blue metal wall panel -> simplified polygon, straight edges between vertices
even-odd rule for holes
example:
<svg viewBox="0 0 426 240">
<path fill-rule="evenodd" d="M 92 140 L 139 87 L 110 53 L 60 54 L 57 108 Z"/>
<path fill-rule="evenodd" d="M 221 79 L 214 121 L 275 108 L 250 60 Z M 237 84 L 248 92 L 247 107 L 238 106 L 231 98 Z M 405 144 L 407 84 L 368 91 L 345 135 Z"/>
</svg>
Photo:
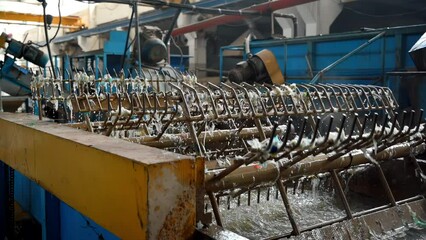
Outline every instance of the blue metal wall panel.
<svg viewBox="0 0 426 240">
<path fill-rule="evenodd" d="M 15 201 L 19 203 L 23 210 L 29 212 L 38 222 L 43 223 L 45 220 L 45 207 L 44 209 L 45 194 L 44 189 L 37 184 L 26 177 L 17 171 L 15 171 L 15 194 L 14 192 Z"/>
<path fill-rule="evenodd" d="M 403 41 L 403 47 L 402 51 L 405 53 L 403 59 L 403 63 L 406 68 L 415 68 L 415 66 L 408 52 L 411 48 L 420 38 L 422 34 L 408 34 L 410 35 L 405 35 L 405 39 Z"/>
<path fill-rule="evenodd" d="M 312 60 L 310 63 L 314 74 L 323 69 L 332 63 L 355 49 L 379 33 L 371 33 L 353 33 L 301 38 L 296 39 L 276 40 L 256 40 L 251 43 L 252 52 L 255 53 L 263 49 L 269 49 L 276 55 L 278 63 L 284 75 L 290 77 L 289 81 L 301 79 L 310 80 L 307 58 Z M 373 42 L 368 46 L 341 63 L 324 75 L 327 76 L 350 76 L 355 78 L 370 77 L 383 77 L 386 72 L 405 69 L 413 69 L 414 65 L 408 53 L 408 51 L 411 47 L 420 37 L 426 28 L 426 25 L 403 28 L 387 29 L 387 34 L 383 37 Z M 223 50 L 237 48 L 240 46 L 229 46 L 221 48 Z M 358 79 L 353 79 L 352 83 L 360 83 Z"/>
<path fill-rule="evenodd" d="M 14 197 L 16 202 L 20 205 L 22 209 L 30 214 L 41 224 L 42 228 L 43 240 L 47 239 L 46 237 L 47 233 L 46 229 L 45 200 L 45 193 L 44 189 L 37 184 L 26 177 L 17 171 L 15 171 L 15 188 Z"/>
<path fill-rule="evenodd" d="M 382 52 L 383 40 L 378 40 L 338 65 L 326 74 L 330 76 L 355 76 L 378 75 L 382 74 Z M 320 42 L 315 44 L 315 67 L 314 71 L 319 71 L 336 61 L 355 49 L 359 46 L 368 41 L 368 39 L 354 39 L 352 40 L 326 42 Z"/>
<path fill-rule="evenodd" d="M 30 208 L 29 210 L 34 218 L 39 222 L 43 224 L 45 221 L 45 194 L 44 189 L 43 189 L 38 185 L 32 181 L 30 181 Z"/>
<path fill-rule="evenodd" d="M 272 51 L 276 57 L 281 70 L 283 74 L 290 76 L 307 76 L 308 66 L 305 57 L 307 53 L 307 44 L 299 44 L 287 45 L 283 45 L 279 46 L 275 46 L 267 47 L 266 48 Z M 264 46 L 257 46 L 251 49 L 252 53 L 257 53 L 265 48 Z"/>
<path fill-rule="evenodd" d="M 47 192 L 37 184 L 15 170 L 15 201 L 18 202 L 22 209 L 30 214 L 41 224 L 43 237 L 44 240 L 54 240 L 58 239 L 67 240 L 97 240 L 101 239 L 112 240 L 120 239 L 119 238 L 61 201 L 54 196 Z M 0 163 L 0 167 L 5 164 Z"/>
<path fill-rule="evenodd" d="M 285 63 L 280 64 L 280 66 L 282 65 L 286 65 L 285 68 L 286 75 L 291 76 L 307 76 L 308 68 L 307 62 L 305 58 L 305 56 L 307 53 L 307 45 L 305 44 L 296 44 L 292 45 L 287 45 L 285 51 L 286 49 L 286 55 L 287 57 L 286 62 L 284 58 Z"/>
<path fill-rule="evenodd" d="M 127 32 L 123 31 L 111 31 L 109 34 L 109 39 L 104 45 L 104 53 L 107 54 L 115 54 L 122 55 L 124 51 L 125 44 L 126 42 Z"/>
<path fill-rule="evenodd" d="M 28 211 L 31 209 L 31 201 L 30 182 L 31 182 L 28 178 L 24 177 L 17 171 L 15 171 L 15 187 L 16 185 L 14 195 L 15 201 L 17 201 L 23 210 Z"/>
<path fill-rule="evenodd" d="M 395 69 L 396 67 L 396 60 L 395 56 L 396 52 L 396 43 L 395 36 L 388 36 L 384 38 L 385 40 L 385 48 L 386 46 L 385 55 L 385 69 L 389 71 L 391 71 Z"/>
<path fill-rule="evenodd" d="M 46 220 L 45 222 L 47 227 L 46 228 L 46 239 L 50 240 L 61 239 L 61 229 L 60 222 L 61 224 L 60 207 L 60 202 L 61 202 L 58 198 L 47 191 L 45 191 L 45 212 Z"/>
<path fill-rule="evenodd" d="M 111 240 L 118 240 L 119 238 L 114 235 L 98 225 L 90 219 L 86 217 L 72 208 L 66 204 L 61 202 L 60 208 L 61 222 L 61 240 L 73 240 L 77 239 L 82 240 L 96 240 L 100 239 Z M 137 239 L 137 236 L 134 237 Z"/>
</svg>

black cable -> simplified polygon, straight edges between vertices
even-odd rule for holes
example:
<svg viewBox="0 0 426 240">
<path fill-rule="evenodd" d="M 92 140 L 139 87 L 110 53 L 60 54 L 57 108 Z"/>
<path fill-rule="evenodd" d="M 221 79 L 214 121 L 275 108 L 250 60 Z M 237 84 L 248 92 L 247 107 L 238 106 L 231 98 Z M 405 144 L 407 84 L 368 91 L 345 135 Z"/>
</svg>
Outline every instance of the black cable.
<svg viewBox="0 0 426 240">
<path fill-rule="evenodd" d="M 29 41 L 28 44 L 32 44 L 39 47 L 44 47 L 48 45 L 46 44 L 50 43 L 56 38 L 59 31 L 61 27 L 62 19 L 60 6 L 61 0 L 58 0 L 58 6 L 59 20 L 58 24 L 57 29 L 54 35 L 49 41 L 49 42 L 46 41 L 46 43 L 41 45 L 42 44 L 39 44 Z"/>
<path fill-rule="evenodd" d="M 170 25 L 166 35 L 163 41 L 167 46 L 170 39 L 173 29 L 175 25 L 182 10 L 183 9 L 178 9 L 175 14 Z M 183 3 L 184 4 L 188 3 L 187 2 L 187 0 L 184 0 Z"/>
<path fill-rule="evenodd" d="M 58 33 L 60 28 L 61 28 L 62 19 L 60 6 L 61 0 L 58 0 L 58 10 L 59 18 L 58 27 L 53 37 L 50 39 L 49 43 L 51 43 L 56 37 Z"/>
<path fill-rule="evenodd" d="M 171 39 L 173 43 L 180 53 L 181 58 L 180 61 L 179 68 L 181 68 L 183 64 L 183 52 L 181 48 L 179 47 L 174 38 L 175 37 L 171 37 Z"/>
<path fill-rule="evenodd" d="M 132 24 L 135 13 L 135 10 L 133 4 L 132 6 L 132 10 L 131 17 L 129 21 L 129 24 L 127 34 L 126 40 L 125 47 L 123 55 L 121 59 L 121 68 L 122 70 L 124 68 L 124 64 L 126 57 L 127 52 L 129 47 L 128 48 L 128 43 L 130 36 L 130 32 L 132 28 Z"/>
<path fill-rule="evenodd" d="M 42 6 L 43 6 L 43 10 L 44 28 L 46 43 L 46 45 L 48 52 L 50 62 L 52 67 L 54 71 L 53 72 L 54 79 L 56 79 L 56 73 L 52 58 L 50 46 L 48 32 L 47 21 L 46 8 L 47 4 L 46 1 L 43 1 Z"/>
</svg>

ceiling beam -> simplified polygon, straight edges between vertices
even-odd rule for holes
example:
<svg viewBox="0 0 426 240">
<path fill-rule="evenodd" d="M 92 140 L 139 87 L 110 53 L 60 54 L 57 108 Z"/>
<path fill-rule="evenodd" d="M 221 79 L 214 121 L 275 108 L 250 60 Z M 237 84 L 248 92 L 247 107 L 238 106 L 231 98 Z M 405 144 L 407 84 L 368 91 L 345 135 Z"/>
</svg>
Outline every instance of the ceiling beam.
<svg viewBox="0 0 426 240">
<path fill-rule="evenodd" d="M 41 22 L 41 24 L 44 20 L 43 15 L 32 14 L 26 13 L 22 13 L 7 11 L 0 11 L 0 20 L 10 21 L 27 22 Z M 78 28 L 84 27 L 84 25 L 80 17 L 72 16 L 62 16 L 61 19 L 61 25 L 68 26 L 72 26 Z M 53 18 L 52 24 L 56 25 L 59 24 L 59 17 L 55 16 Z"/>
</svg>

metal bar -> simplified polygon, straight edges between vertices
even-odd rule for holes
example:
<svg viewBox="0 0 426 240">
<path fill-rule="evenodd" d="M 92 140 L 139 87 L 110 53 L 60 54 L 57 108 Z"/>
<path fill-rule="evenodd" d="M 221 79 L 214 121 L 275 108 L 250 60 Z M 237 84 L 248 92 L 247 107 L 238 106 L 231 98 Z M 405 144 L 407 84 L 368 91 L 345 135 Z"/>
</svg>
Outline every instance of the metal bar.
<svg viewBox="0 0 426 240">
<path fill-rule="evenodd" d="M 38 22 L 43 23 L 44 20 L 43 15 L 40 15 L 28 13 L 21 13 L 9 11 L 0 11 L 0 19 L 3 20 L 8 20 L 26 22 Z M 74 26 L 80 28 L 84 25 L 82 22 L 81 18 L 76 16 L 62 16 L 61 19 L 61 25 L 70 26 Z M 53 16 L 52 24 L 58 25 L 59 21 L 59 17 Z"/>
<path fill-rule="evenodd" d="M 318 81 L 322 76 L 325 73 L 332 69 L 339 64 L 358 52 L 362 50 L 378 39 L 385 35 L 386 33 L 387 32 L 383 31 L 372 38 L 368 40 L 368 41 L 361 45 L 357 48 L 340 58 L 325 68 L 318 72 L 310 82 L 312 84 L 314 84 L 318 82 Z"/>
<path fill-rule="evenodd" d="M 308 231 L 310 231 L 319 228 L 336 223 L 340 222 L 345 220 L 345 218 L 339 218 L 324 222 L 317 224 L 313 225 L 309 227 L 301 229 L 301 233 Z M 285 238 L 287 238 L 293 235 L 293 232 L 285 234 L 268 238 L 266 239 L 269 240 L 275 240 Z"/>
<path fill-rule="evenodd" d="M 290 222 L 293 229 L 292 235 L 299 235 L 300 233 L 300 231 L 294 218 L 293 212 L 290 205 L 285 188 L 284 187 L 281 179 L 279 179 L 276 181 L 276 185 L 281 195 L 286 211 Z"/>
<path fill-rule="evenodd" d="M 348 166 L 354 166 L 370 162 L 361 151 L 357 151 L 349 155 L 344 155 L 332 161 L 327 161 L 327 155 L 319 155 L 315 157 L 311 156 L 306 157 L 304 161 L 299 163 L 297 166 L 293 166 L 286 168 L 281 168 L 281 173 L 277 173 L 277 167 L 275 163 L 265 163 L 261 169 L 254 169 L 251 167 L 241 167 L 237 169 L 231 174 L 212 184 L 207 181 L 212 178 L 212 173 L 206 173 L 206 189 L 215 192 L 221 190 L 240 188 L 248 186 L 252 186 L 274 182 L 279 177 L 286 179 L 292 179 L 300 176 L 314 174 L 329 171 L 333 169 L 341 169 Z M 415 146 L 415 150 L 420 153 L 426 151 L 426 144 L 422 143 L 419 144 L 411 142 L 407 142 L 394 145 L 378 153 L 374 158 L 378 161 L 383 161 L 409 155 L 411 153 L 411 149 Z M 255 183 L 253 183 L 253 179 L 257 179 Z"/>
<path fill-rule="evenodd" d="M 42 120 L 43 116 L 42 100 L 40 92 L 40 88 L 38 86 L 37 89 L 37 98 L 38 102 L 37 100 L 38 108 L 38 114 L 39 120 Z"/>
<path fill-rule="evenodd" d="M 343 218 L 339 218 L 313 225 L 306 228 L 301 229 L 301 233 L 309 231 L 331 225 L 340 222 L 342 222 L 347 219 L 344 216 Z M 362 212 L 354 213 L 354 217 L 358 217 L 378 212 L 382 210 L 386 209 L 390 207 L 390 205 L 384 205 L 386 206 L 381 206 L 376 208 L 367 210 Z M 424 199 L 424 197 L 422 196 L 415 196 L 417 197 L 410 198 L 403 200 L 397 202 L 398 205 L 401 205 L 405 203 L 409 203 L 420 200 Z M 284 234 L 272 237 L 266 238 L 268 240 L 272 240 L 281 239 L 286 237 L 290 237 L 293 233 L 286 233 L 288 234 Z M 401 208 L 395 209 L 399 214 L 401 210 L 401 209 L 399 209 Z M 387 219 L 382 219 L 385 220 Z"/>
<path fill-rule="evenodd" d="M 129 48 L 128 43 L 129 41 L 131 28 L 132 24 L 135 14 L 135 9 L 133 4 L 132 6 L 132 10 L 129 22 L 129 26 L 128 27 L 126 40 L 125 45 L 124 52 L 122 57 L 121 66 L 121 70 L 123 70 L 125 61 L 127 57 L 127 49 Z"/>
<path fill-rule="evenodd" d="M 379 164 L 374 163 L 379 174 L 379 178 L 385 190 L 386 195 L 392 206 L 396 206 L 396 202 L 391 189 L 385 176 L 383 170 Z"/>
<path fill-rule="evenodd" d="M 88 131 L 90 132 L 94 132 L 94 130 L 92 124 L 90 120 L 90 116 L 89 118 L 88 114 L 84 114 L 85 121 L 87 126 Z"/>
<path fill-rule="evenodd" d="M 341 199 L 345 209 L 346 214 L 348 219 L 352 219 L 353 217 L 350 207 L 344 192 L 338 175 L 336 170 L 334 169 L 330 171 L 334 184 L 335 182 L 335 187 Z"/>
<path fill-rule="evenodd" d="M 139 28 L 139 18 L 138 9 L 137 0 L 132 0 L 133 2 L 133 6 L 135 17 L 135 33 L 137 48 L 138 66 L 138 75 L 140 75 L 142 74 L 141 51 L 140 46 L 141 48 L 141 42 Z"/>
<path fill-rule="evenodd" d="M 181 14 L 182 10 L 180 7 L 175 13 L 171 22 L 168 30 L 165 37 L 164 38 L 163 42 L 167 45 L 169 44 L 170 38 L 174 27 L 177 21 L 180 14 Z M 183 0 L 183 3 L 186 3 L 187 1 L 188 0 Z"/>
<path fill-rule="evenodd" d="M 207 194 L 210 200 L 214 214 L 216 221 L 217 225 L 223 227 L 222 221 L 220 215 L 218 204 L 218 203 L 212 192 L 207 192 Z"/>
</svg>

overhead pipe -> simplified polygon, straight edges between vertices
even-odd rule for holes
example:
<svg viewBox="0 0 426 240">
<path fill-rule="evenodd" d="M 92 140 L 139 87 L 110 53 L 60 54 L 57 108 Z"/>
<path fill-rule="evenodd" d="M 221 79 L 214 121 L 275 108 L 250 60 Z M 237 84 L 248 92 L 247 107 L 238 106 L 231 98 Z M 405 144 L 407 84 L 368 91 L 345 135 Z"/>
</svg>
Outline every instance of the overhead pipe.
<svg viewBox="0 0 426 240">
<path fill-rule="evenodd" d="M 172 33 L 172 36 L 176 36 L 191 32 L 199 31 L 200 30 L 210 28 L 214 26 L 231 23 L 237 21 L 243 20 L 247 16 L 235 15 L 222 15 L 205 20 L 200 22 L 175 29 Z M 272 12 L 276 10 L 290 7 L 315 1 L 317 0 L 278 0 L 276 1 L 268 2 L 241 9 L 245 11 L 247 10 L 251 10 L 259 12 L 261 14 L 266 14 Z"/>
<path fill-rule="evenodd" d="M 273 35 L 275 34 L 274 30 L 275 24 L 274 25 L 275 19 L 275 17 L 283 18 L 287 18 L 292 20 L 293 26 L 293 36 L 294 38 L 298 36 L 298 21 L 297 17 L 293 14 L 275 13 L 273 13 L 271 19 L 271 35 Z"/>
<path fill-rule="evenodd" d="M 248 34 L 248 35 L 245 40 L 245 47 L 246 55 L 249 59 L 250 57 L 251 59 L 252 55 L 250 48 L 250 43 L 251 41 L 254 37 L 252 33 Z"/>
</svg>

